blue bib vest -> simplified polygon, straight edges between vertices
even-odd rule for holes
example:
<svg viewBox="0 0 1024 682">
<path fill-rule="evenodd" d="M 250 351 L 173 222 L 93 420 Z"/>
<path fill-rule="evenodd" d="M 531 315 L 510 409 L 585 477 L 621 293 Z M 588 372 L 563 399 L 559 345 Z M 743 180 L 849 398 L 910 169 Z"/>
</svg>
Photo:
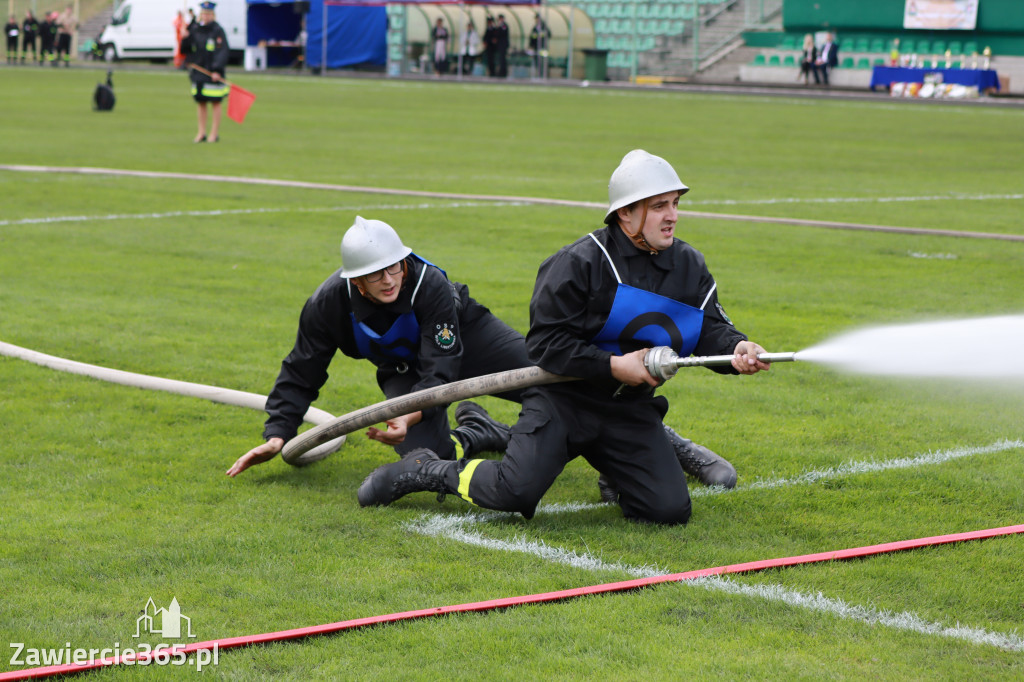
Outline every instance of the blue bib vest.
<svg viewBox="0 0 1024 682">
<path fill-rule="evenodd" d="M 420 325 L 414 313 L 410 311 L 398 316 L 389 329 L 382 334 L 378 334 L 365 324 L 357 320 L 354 313 L 350 313 L 354 339 L 361 358 L 365 358 L 378 365 L 396 363 L 414 364 L 418 353 L 420 330 Z M 411 305 L 414 301 L 428 268 L 423 268 L 412 295 Z M 430 267 L 438 267 L 414 253 L 410 255 Z M 350 299 L 352 295 L 350 279 L 348 285 Z"/>
<path fill-rule="evenodd" d="M 683 358 L 691 355 L 700 337 L 704 315 L 704 309 L 715 289 L 713 285 L 700 309 L 655 293 L 623 284 L 620 276 L 606 249 L 591 232 L 590 236 L 602 251 L 615 276 L 618 283 L 611 310 L 604 326 L 589 342 L 616 355 L 623 355 L 641 348 L 657 346 L 669 346 Z"/>
</svg>

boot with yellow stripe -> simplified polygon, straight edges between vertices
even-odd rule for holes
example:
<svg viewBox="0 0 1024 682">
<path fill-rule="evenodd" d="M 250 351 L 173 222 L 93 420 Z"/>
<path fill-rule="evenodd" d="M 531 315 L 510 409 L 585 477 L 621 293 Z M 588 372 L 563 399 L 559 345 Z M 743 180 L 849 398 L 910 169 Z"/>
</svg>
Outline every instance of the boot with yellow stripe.
<svg viewBox="0 0 1024 682">
<path fill-rule="evenodd" d="M 357 493 L 357 498 L 361 507 L 374 506 L 386 506 L 405 495 L 415 492 L 437 492 L 439 501 L 447 494 L 459 494 L 459 471 L 466 460 L 453 461 L 440 459 L 431 449 L 419 448 L 411 451 L 398 461 L 377 468 L 362 483 Z"/>
</svg>

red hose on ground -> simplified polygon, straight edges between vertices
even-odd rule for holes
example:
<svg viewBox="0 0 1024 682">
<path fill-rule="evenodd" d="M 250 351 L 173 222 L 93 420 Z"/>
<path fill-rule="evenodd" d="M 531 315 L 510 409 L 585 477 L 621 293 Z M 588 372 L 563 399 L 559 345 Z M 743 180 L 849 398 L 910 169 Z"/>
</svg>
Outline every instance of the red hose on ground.
<svg viewBox="0 0 1024 682">
<path fill-rule="evenodd" d="M 506 598 L 368 617 L 328 624 L 262 634 L 229 638 L 190 644 L 174 650 L 175 654 L 190 654 L 200 650 L 223 649 L 323 635 L 363 627 L 436 616 L 494 610 L 520 605 L 552 602 L 584 596 L 632 590 L 669 582 L 677 582 L 715 575 L 747 573 L 776 568 L 838 560 L 844 560 L 925 547 L 1024 533 L 1024 524 L 984 530 L 916 539 L 792 557 L 763 560 L 652 577 L 524 596 Z M 76 673 L 126 663 L 126 656 L 99 660 L 78 665 L 70 664 L 30 668 L 0 674 L 0 681 L 32 679 Z M 154 660 L 158 654 L 151 652 L 131 658 L 135 664 Z"/>
</svg>

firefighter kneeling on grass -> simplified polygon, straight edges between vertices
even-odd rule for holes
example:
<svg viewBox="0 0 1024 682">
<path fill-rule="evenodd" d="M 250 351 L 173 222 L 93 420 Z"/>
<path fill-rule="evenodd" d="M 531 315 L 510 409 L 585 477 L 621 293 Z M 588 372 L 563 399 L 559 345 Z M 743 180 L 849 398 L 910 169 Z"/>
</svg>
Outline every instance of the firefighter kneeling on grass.
<svg viewBox="0 0 1024 682">
<path fill-rule="evenodd" d="M 531 519 L 542 497 L 575 454 L 580 452 L 613 486 L 625 517 L 639 521 L 672 524 L 686 523 L 692 511 L 685 475 L 661 420 L 669 409 L 666 398 L 654 395 L 658 383 L 643 364 L 647 347 L 670 345 L 680 356 L 733 354 L 731 366 L 711 368 L 719 373 L 752 374 L 770 368 L 756 356 L 764 350 L 734 327 L 718 301 L 716 284 L 700 252 L 674 237 L 680 196 L 688 190 L 668 161 L 636 149 L 625 156 L 611 177 L 605 226 L 564 247 L 541 265 L 530 306 L 531 325 L 526 341 L 529 359 L 547 371 L 583 380 L 532 387 L 524 393 L 522 411 L 502 460 L 441 460 L 428 449 L 413 451 L 400 461 L 378 468 L 362 483 L 357 496 L 362 506 L 386 505 L 407 494 L 424 490 L 456 495 L 482 508 L 518 512 Z"/>
<path fill-rule="evenodd" d="M 229 56 L 229 46 L 224 30 L 215 20 L 215 3 L 207 1 L 200 4 L 199 22 L 191 25 L 184 30 L 181 48 L 188 64 L 192 95 L 197 103 L 197 116 L 198 130 L 193 142 L 219 142 L 219 126 L 221 118 L 222 101 L 228 93 L 228 85 L 224 82 L 225 70 Z M 207 104 L 212 106 L 212 120 L 208 115 Z"/>
</svg>

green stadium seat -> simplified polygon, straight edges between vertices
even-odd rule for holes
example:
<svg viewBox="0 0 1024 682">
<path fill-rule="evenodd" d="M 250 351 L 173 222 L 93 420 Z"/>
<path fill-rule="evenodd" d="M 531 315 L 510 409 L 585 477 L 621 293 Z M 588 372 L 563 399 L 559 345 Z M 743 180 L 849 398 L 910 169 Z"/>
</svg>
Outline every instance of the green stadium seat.
<svg viewBox="0 0 1024 682">
<path fill-rule="evenodd" d="M 780 66 L 781 64 L 780 55 L 774 54 L 769 57 L 768 62 L 768 66 Z"/>
<path fill-rule="evenodd" d="M 945 53 L 947 48 L 946 41 L 934 41 L 931 47 L 931 51 L 935 54 L 941 55 Z"/>
<path fill-rule="evenodd" d="M 800 47 L 797 43 L 796 37 L 792 35 L 786 34 L 783 38 L 779 46 L 779 49 L 784 50 L 791 50 L 800 49 Z"/>
<path fill-rule="evenodd" d="M 852 51 L 861 53 L 869 51 L 869 43 L 867 38 L 860 38 L 855 41 Z"/>
<path fill-rule="evenodd" d="M 885 66 L 887 60 L 882 57 L 878 57 L 873 60 L 873 66 Z"/>
<path fill-rule="evenodd" d="M 762 66 L 766 64 L 766 58 L 764 54 L 756 54 L 752 63 L 754 65 Z"/>
<path fill-rule="evenodd" d="M 654 48 L 656 44 L 656 39 L 652 36 L 645 36 L 640 40 L 640 45 L 638 49 L 644 51 L 650 50 Z"/>
<path fill-rule="evenodd" d="M 948 47 L 949 51 L 954 55 L 958 55 L 963 54 L 963 44 L 959 41 L 951 41 Z"/>
<path fill-rule="evenodd" d="M 951 63 L 951 68 L 955 69 L 959 69 L 963 68 L 962 63 L 961 61 L 955 61 Z"/>
<path fill-rule="evenodd" d="M 862 57 L 857 60 L 856 67 L 858 69 L 867 69 L 871 68 L 871 64 L 870 59 L 866 57 Z"/>
<path fill-rule="evenodd" d="M 783 66 L 796 66 L 796 60 L 794 55 L 785 55 L 782 62 Z"/>
<path fill-rule="evenodd" d="M 855 61 L 853 57 L 847 56 L 842 59 L 841 64 L 841 68 L 854 68 L 855 64 Z"/>
<path fill-rule="evenodd" d="M 882 53 L 886 51 L 885 46 L 884 40 L 880 38 L 876 38 L 871 41 L 870 47 L 869 51 L 873 53 Z"/>
<path fill-rule="evenodd" d="M 594 25 L 594 29 L 595 33 L 600 34 L 605 34 L 610 33 L 610 20 L 603 18 L 596 20 Z"/>
<path fill-rule="evenodd" d="M 963 54 L 971 55 L 978 51 L 978 44 L 974 41 L 968 41 L 964 43 Z"/>
<path fill-rule="evenodd" d="M 921 39 L 917 43 L 915 52 L 922 55 L 929 54 L 931 50 L 931 46 L 929 41 Z"/>
</svg>

